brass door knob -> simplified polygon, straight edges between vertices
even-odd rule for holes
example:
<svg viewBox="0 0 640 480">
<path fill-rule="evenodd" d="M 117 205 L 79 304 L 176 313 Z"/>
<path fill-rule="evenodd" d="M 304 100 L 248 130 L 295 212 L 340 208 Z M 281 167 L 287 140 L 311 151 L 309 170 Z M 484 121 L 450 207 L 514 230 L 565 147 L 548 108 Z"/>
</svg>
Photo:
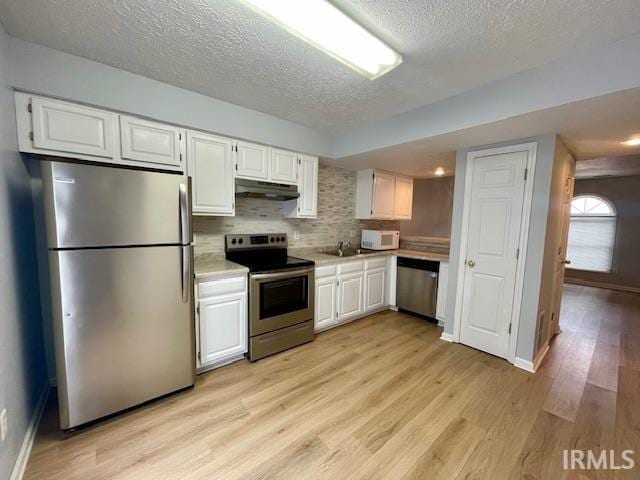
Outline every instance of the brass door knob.
<svg viewBox="0 0 640 480">
<path fill-rule="evenodd" d="M 467 263 L 469 267 L 473 268 L 474 266 L 475 268 L 476 262 L 473 260 L 469 260 Z"/>
<path fill-rule="evenodd" d="M 561 262 L 564 264 L 571 264 L 571 261 L 570 260 L 566 260 L 566 259 Z"/>
</svg>

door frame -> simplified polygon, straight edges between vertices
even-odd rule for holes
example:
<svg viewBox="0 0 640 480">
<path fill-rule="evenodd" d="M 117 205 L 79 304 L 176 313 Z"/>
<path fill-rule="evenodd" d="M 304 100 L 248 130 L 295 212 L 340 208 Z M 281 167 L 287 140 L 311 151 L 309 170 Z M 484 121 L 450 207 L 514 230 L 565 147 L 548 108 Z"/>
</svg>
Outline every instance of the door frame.
<svg viewBox="0 0 640 480">
<path fill-rule="evenodd" d="M 523 212 L 520 231 L 520 237 L 518 246 L 520 254 L 517 263 L 514 298 L 511 320 L 512 331 L 509 340 L 508 354 L 506 358 L 509 362 L 514 363 L 519 328 L 520 312 L 522 300 L 525 268 L 527 255 L 528 235 L 530 221 L 537 152 L 537 141 L 471 151 L 467 152 L 463 198 L 463 209 L 460 252 L 457 264 L 457 278 L 453 332 L 453 341 L 460 343 L 465 272 L 468 236 L 468 232 L 470 217 L 473 167 L 476 160 L 484 157 L 508 153 L 527 152 L 527 179 L 524 189 Z"/>
</svg>

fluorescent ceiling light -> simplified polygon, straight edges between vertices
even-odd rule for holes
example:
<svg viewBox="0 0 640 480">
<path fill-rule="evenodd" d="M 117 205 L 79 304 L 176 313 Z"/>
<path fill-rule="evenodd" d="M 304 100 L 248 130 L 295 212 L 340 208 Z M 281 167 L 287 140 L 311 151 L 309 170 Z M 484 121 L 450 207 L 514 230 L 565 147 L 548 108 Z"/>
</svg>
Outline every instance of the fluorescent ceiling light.
<svg viewBox="0 0 640 480">
<path fill-rule="evenodd" d="M 640 145 L 640 136 L 636 137 L 633 137 L 625 141 L 621 142 L 623 144 L 629 146 L 636 146 Z"/>
<path fill-rule="evenodd" d="M 442 167 L 438 167 L 434 172 L 435 175 L 440 176 L 444 175 L 445 171 Z"/>
<path fill-rule="evenodd" d="M 393 50 L 326 0 L 242 0 L 257 12 L 282 26 L 282 27 L 355 70 L 371 79 L 375 79 L 394 68 L 402 62 L 402 56 Z"/>
</svg>

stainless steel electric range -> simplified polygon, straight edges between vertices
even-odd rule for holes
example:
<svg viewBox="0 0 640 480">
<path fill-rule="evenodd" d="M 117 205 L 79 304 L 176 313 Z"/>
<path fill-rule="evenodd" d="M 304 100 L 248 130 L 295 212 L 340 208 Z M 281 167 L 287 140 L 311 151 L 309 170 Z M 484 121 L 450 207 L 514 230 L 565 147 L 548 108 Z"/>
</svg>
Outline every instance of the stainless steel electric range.
<svg viewBox="0 0 640 480">
<path fill-rule="evenodd" d="M 314 337 L 314 262 L 298 258 L 288 256 L 287 251 L 288 242 L 286 233 L 269 234 L 226 235 L 225 240 L 226 259 L 249 268 L 249 360 L 254 361 L 272 354 L 312 341 Z"/>
</svg>

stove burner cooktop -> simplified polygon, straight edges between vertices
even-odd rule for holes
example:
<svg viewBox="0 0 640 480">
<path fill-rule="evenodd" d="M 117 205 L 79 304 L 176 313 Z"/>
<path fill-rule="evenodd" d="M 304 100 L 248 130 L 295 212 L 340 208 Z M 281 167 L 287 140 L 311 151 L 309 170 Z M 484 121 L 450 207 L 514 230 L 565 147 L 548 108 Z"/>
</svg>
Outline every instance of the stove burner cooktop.
<svg viewBox="0 0 640 480">
<path fill-rule="evenodd" d="M 225 243 L 226 259 L 248 267 L 251 273 L 301 268 L 315 265 L 313 261 L 288 256 L 287 251 L 288 242 L 286 234 L 277 234 L 235 235 L 225 235 Z"/>
</svg>

